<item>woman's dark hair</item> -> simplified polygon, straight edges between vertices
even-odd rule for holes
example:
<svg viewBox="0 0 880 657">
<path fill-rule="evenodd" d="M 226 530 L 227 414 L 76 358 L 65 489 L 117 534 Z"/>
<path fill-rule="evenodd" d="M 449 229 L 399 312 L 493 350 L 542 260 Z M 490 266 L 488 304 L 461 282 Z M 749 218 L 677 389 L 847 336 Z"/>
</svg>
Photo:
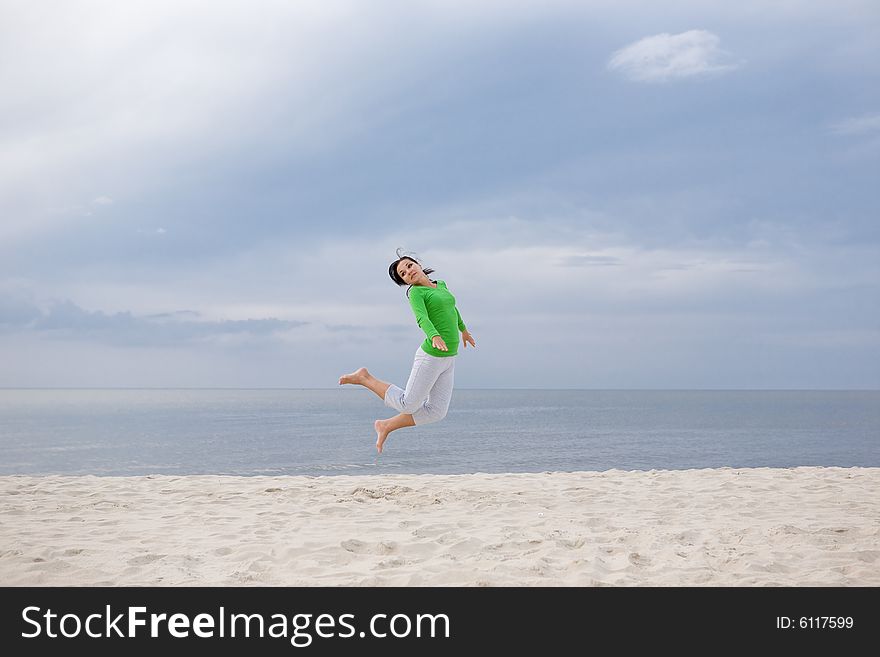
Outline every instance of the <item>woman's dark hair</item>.
<svg viewBox="0 0 880 657">
<path fill-rule="evenodd" d="M 394 282 L 399 286 L 407 285 L 405 282 L 400 276 L 397 271 L 397 265 L 403 260 L 409 260 L 417 264 L 422 265 L 419 261 L 413 257 L 406 255 L 401 255 L 401 249 L 398 248 L 396 252 L 398 257 L 395 261 L 393 261 L 389 267 L 389 275 Z M 430 269 L 423 269 L 424 273 L 427 275 L 434 272 L 434 270 L 429 268 Z M 408 297 L 411 286 L 409 286 L 406 293 Z"/>
</svg>

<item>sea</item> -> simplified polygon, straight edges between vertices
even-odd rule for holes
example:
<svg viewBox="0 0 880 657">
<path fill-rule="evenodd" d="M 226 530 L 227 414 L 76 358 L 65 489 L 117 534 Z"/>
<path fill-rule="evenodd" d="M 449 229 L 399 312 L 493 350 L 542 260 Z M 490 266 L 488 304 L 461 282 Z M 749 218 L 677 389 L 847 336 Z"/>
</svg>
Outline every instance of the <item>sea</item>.
<svg viewBox="0 0 880 657">
<path fill-rule="evenodd" d="M 0 474 L 129 476 L 134 475 L 290 475 L 435 474 L 631 470 L 821 466 L 880 467 L 880 391 L 456 389 L 447 417 L 441 422 L 393 431 L 381 456 L 376 453 L 373 420 L 395 415 L 375 394 L 359 386 L 334 389 L 0 389 Z"/>
</svg>

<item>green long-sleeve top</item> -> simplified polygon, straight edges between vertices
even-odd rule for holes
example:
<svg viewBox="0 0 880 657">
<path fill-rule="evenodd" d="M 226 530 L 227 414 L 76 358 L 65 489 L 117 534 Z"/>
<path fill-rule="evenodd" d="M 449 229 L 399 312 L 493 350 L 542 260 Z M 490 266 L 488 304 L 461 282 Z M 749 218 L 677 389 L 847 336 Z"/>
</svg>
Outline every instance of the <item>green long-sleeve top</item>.
<svg viewBox="0 0 880 657">
<path fill-rule="evenodd" d="M 465 331 L 466 327 L 455 305 L 455 298 L 448 289 L 444 281 L 438 279 L 436 288 L 418 285 L 412 286 L 409 296 L 410 304 L 419 326 L 427 337 L 421 346 L 422 350 L 431 355 L 441 357 L 451 357 L 457 354 L 460 339 L 458 331 Z M 434 348 L 432 344 L 432 338 L 437 335 L 441 337 L 449 349 L 445 352 Z"/>
</svg>

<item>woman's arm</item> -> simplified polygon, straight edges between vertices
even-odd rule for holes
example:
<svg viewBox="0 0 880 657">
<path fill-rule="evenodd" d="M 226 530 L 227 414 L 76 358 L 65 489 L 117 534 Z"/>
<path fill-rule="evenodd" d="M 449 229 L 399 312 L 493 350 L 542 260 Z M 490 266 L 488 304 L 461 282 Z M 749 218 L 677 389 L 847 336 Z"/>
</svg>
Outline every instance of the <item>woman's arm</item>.
<svg viewBox="0 0 880 657">
<path fill-rule="evenodd" d="M 429 340 L 440 335 L 439 331 L 435 328 L 428 315 L 424 300 L 420 293 L 416 292 L 415 286 L 411 291 L 410 296 L 410 304 L 419 326 L 424 332 Z"/>
<path fill-rule="evenodd" d="M 457 316 L 458 322 L 458 327 L 462 334 L 462 341 L 465 349 L 469 343 L 474 347 L 476 346 L 473 338 L 467 329 L 457 308 L 456 309 Z"/>
</svg>

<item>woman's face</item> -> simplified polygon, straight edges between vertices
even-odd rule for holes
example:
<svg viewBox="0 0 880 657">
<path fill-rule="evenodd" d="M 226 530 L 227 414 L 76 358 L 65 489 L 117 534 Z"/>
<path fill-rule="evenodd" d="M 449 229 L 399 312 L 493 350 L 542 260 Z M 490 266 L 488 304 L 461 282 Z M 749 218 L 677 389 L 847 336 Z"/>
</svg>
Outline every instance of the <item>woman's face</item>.
<svg viewBox="0 0 880 657">
<path fill-rule="evenodd" d="M 407 259 L 402 259 L 397 266 L 397 274 L 403 279 L 406 284 L 411 285 L 416 284 L 422 279 L 423 275 L 421 267 L 414 261 Z"/>
</svg>

